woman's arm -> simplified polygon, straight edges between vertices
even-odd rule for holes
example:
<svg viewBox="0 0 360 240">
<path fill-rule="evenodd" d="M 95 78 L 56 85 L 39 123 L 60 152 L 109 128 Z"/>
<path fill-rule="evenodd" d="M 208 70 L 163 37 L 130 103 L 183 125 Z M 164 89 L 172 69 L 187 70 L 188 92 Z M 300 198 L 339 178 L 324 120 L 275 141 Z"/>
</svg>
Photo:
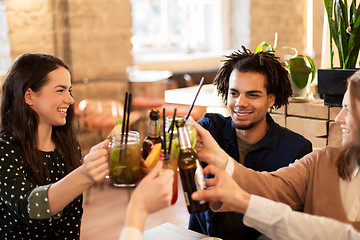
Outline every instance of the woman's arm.
<svg viewBox="0 0 360 240">
<path fill-rule="evenodd" d="M 343 223 L 330 218 L 322 217 L 294 211 L 286 204 L 275 202 L 271 200 L 254 195 L 252 195 L 243 219 L 245 225 L 254 228 L 268 236 L 272 239 L 284 240 L 291 239 L 297 240 L 310 239 L 336 239 L 341 240 L 360 239 L 360 233 L 355 230 L 352 225 Z"/>
<path fill-rule="evenodd" d="M 195 200 L 205 200 L 209 201 L 213 210 L 224 211 L 232 211 L 244 214 L 243 220 L 245 225 L 256 229 L 273 239 L 285 240 L 290 239 L 298 240 L 307 239 L 360 239 L 360 233 L 355 230 L 350 224 L 346 224 L 332 219 L 294 211 L 287 205 L 254 195 L 251 195 L 238 186 L 234 180 L 224 171 L 215 167 L 210 165 L 206 170 L 216 177 L 206 180 L 207 186 L 210 189 L 195 192 L 191 197 Z"/>
<path fill-rule="evenodd" d="M 205 179 L 207 189 L 197 191 L 192 194 L 192 198 L 196 201 L 205 200 L 209 202 L 211 207 L 213 211 L 229 212 L 229 211 L 242 213 L 245 212 L 250 198 L 250 194 L 243 190 L 234 180 L 227 172 L 212 165 L 208 165 L 204 170 L 204 174 L 210 174 L 214 176 L 214 178 Z"/>
<path fill-rule="evenodd" d="M 127 207 L 125 223 L 124 229 L 120 236 L 120 240 L 135 239 L 134 235 L 137 236 L 136 239 L 141 239 L 139 233 L 143 232 L 146 219 L 149 214 L 164 208 L 170 206 L 172 196 L 173 172 L 172 170 L 162 170 L 162 163 L 160 160 L 151 172 L 141 181 L 132 194 L 129 203 Z"/>
<path fill-rule="evenodd" d="M 79 167 L 70 173 L 62 179 L 51 185 L 48 191 L 49 204 L 51 215 L 54 215 L 59 212 L 75 198 L 83 192 L 90 186 L 95 182 L 102 181 L 109 172 L 108 159 L 106 147 L 108 146 L 109 140 L 106 140 L 92 147 L 90 151 L 84 158 L 84 163 Z"/>
<path fill-rule="evenodd" d="M 127 207 L 125 226 L 137 227 L 141 231 L 143 231 L 144 225 L 148 214 L 155 212 L 163 208 L 170 206 L 172 195 L 173 171 L 167 170 L 162 171 L 162 163 L 163 162 L 159 161 L 151 172 L 141 181 L 132 194 L 129 203 Z"/>
</svg>

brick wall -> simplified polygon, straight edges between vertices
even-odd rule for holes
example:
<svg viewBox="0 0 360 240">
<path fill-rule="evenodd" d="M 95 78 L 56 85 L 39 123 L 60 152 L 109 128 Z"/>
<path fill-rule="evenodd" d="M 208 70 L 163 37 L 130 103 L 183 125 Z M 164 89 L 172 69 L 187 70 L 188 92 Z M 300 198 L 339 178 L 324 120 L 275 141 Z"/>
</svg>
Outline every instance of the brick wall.
<svg viewBox="0 0 360 240">
<path fill-rule="evenodd" d="M 13 59 L 19 55 L 26 52 L 43 52 L 56 55 L 63 59 L 71 68 L 73 80 L 78 81 L 84 78 L 95 79 L 109 78 L 110 77 L 115 78 L 123 75 L 125 71 L 126 66 L 132 65 L 131 46 L 130 40 L 131 36 L 131 8 L 129 0 L 121 0 L 117 1 L 109 0 L 30 0 L 5 0 L 7 7 L 7 13 L 9 28 L 9 36 L 11 44 L 11 55 Z"/>
<path fill-rule="evenodd" d="M 52 25 L 52 18 L 50 1 L 40 0 L 34 0 L 30 1 L 22 0 L 6 0 L 8 25 L 9 25 L 9 36 L 11 47 L 11 57 L 14 59 L 21 54 L 27 52 L 44 52 L 54 54 L 54 43 Z"/>
<path fill-rule="evenodd" d="M 306 0 L 252 0 L 250 8 L 251 23 L 250 26 L 251 39 L 249 49 L 255 49 L 257 45 L 264 41 L 268 42 L 269 44 L 273 45 L 274 41 L 275 32 L 278 32 L 278 46 L 288 46 L 297 48 L 298 51 L 304 53 L 306 46 Z"/>
<path fill-rule="evenodd" d="M 83 78 L 96 78 L 117 77 L 125 72 L 126 66 L 133 64 L 131 53 L 131 24 L 132 26 L 130 1 L 126 0 L 121 0 L 117 1 L 111 0 L 70 0 L 70 5 L 71 37 L 72 64 L 76 79 Z"/>
</svg>

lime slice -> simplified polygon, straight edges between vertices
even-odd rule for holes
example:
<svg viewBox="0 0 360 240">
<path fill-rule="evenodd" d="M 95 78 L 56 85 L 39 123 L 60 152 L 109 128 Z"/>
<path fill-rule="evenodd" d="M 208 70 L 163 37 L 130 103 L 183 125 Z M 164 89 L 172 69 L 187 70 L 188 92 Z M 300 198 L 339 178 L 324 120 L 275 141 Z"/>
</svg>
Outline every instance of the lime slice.
<svg viewBox="0 0 360 240">
<path fill-rule="evenodd" d="M 127 166 L 117 166 L 112 169 L 113 175 L 119 176 L 125 168 Z"/>
<path fill-rule="evenodd" d="M 121 136 L 122 130 L 122 124 L 120 123 L 121 124 L 116 124 L 112 130 L 107 137 L 108 138 L 109 138 L 114 135 L 117 136 Z"/>
<path fill-rule="evenodd" d="M 132 168 L 132 171 L 136 171 L 140 169 L 140 166 L 136 166 Z"/>
<path fill-rule="evenodd" d="M 117 126 L 116 124 L 112 130 L 112 134 L 113 132 L 116 136 L 120 136 L 122 132 L 122 124 L 117 124 Z"/>
<path fill-rule="evenodd" d="M 119 152 L 119 148 L 115 148 L 112 153 L 111 159 L 111 163 L 113 164 L 117 163 L 118 159 Z"/>
</svg>

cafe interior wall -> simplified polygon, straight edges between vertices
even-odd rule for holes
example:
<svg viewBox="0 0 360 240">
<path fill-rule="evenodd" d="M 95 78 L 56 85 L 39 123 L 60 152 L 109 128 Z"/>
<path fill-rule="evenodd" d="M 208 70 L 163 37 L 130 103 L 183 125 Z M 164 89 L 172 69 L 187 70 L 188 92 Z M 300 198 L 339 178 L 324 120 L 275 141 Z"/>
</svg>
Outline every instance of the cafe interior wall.
<svg viewBox="0 0 360 240">
<path fill-rule="evenodd" d="M 24 52 L 43 52 L 59 56 L 70 66 L 74 83 L 81 82 L 85 79 L 96 82 L 94 89 L 88 89 L 79 83 L 82 89 L 74 89 L 79 99 L 90 92 L 96 96 L 109 95 L 104 93 L 112 85 L 101 84 L 113 80 L 126 81 L 126 67 L 136 64 L 132 55 L 131 36 L 131 25 L 132 25 L 130 0 L 97 0 L 93 1 L 85 0 L 3 0 L 6 4 L 6 11 L 8 23 L 12 60 Z M 275 32 L 278 32 L 278 45 L 291 46 L 297 48 L 300 52 L 304 52 L 306 48 L 306 5 L 308 0 L 290 0 L 286 1 L 270 0 L 250 0 L 249 44 L 247 47 L 254 51 L 257 45 L 263 41 L 273 43 Z M 184 71 L 190 68 L 211 67 L 218 67 L 222 56 L 220 52 L 218 57 L 197 59 L 197 64 L 181 61 L 167 65 L 162 62 L 152 63 L 151 70 L 164 70 L 179 71 Z M 239 22 L 240 17 L 236 8 L 241 6 L 241 0 L 229 0 L 231 6 L 226 14 L 229 18 L 230 28 L 229 35 L 236 35 L 236 28 L 243 27 Z M 224 36 L 230 38 L 231 49 L 239 49 L 243 43 L 240 38 L 233 36 Z M 314 50 L 317 47 L 314 41 Z M 316 58 L 320 54 L 315 54 Z M 105 87 L 99 89 L 101 85 Z"/>
</svg>

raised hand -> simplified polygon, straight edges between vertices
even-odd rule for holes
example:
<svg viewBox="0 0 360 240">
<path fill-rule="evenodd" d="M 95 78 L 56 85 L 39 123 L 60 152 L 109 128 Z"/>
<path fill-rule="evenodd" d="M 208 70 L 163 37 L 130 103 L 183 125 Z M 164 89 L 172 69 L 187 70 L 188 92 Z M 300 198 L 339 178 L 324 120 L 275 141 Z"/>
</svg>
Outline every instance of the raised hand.
<svg viewBox="0 0 360 240">
<path fill-rule="evenodd" d="M 145 222 L 148 214 L 155 212 L 163 208 L 170 206 L 171 202 L 172 194 L 173 172 L 172 170 L 162 170 L 162 163 L 163 162 L 159 161 L 150 173 L 144 178 L 141 181 L 132 194 L 127 208 L 125 226 L 138 228 L 142 232 L 144 228 Z"/>
<path fill-rule="evenodd" d="M 232 178 L 228 173 L 212 165 L 208 165 L 204 170 L 204 174 L 210 174 L 214 175 L 214 178 L 206 179 L 206 183 L 207 189 L 198 191 L 192 194 L 192 198 L 197 201 L 204 200 L 209 201 L 211 208 L 215 211 L 219 210 L 223 212 L 230 211 L 241 213 L 243 213 L 246 211 L 250 198 L 250 194 L 244 191 Z"/>
<path fill-rule="evenodd" d="M 107 139 L 92 147 L 89 152 L 84 158 L 84 162 L 82 167 L 85 172 L 93 181 L 98 182 L 103 180 L 109 173 L 109 168 L 107 148 L 109 141 L 108 139 Z"/>
<path fill-rule="evenodd" d="M 228 159 L 228 155 L 218 144 L 208 131 L 205 129 L 199 124 L 194 121 L 193 120 L 193 125 L 197 132 L 197 153 L 201 161 L 203 161 L 209 164 L 211 164 L 221 169 L 225 169 L 227 164 Z"/>
<path fill-rule="evenodd" d="M 137 207 L 139 211 L 145 211 L 147 214 L 155 212 L 165 207 L 170 206 L 172 195 L 173 171 L 168 169 L 163 171 L 162 166 L 162 161 L 159 161 L 149 174 L 144 178 L 142 180 L 136 188 L 131 196 L 131 200 Z"/>
<path fill-rule="evenodd" d="M 84 191 L 96 181 L 102 181 L 109 173 L 109 169 L 107 153 L 106 147 L 108 146 L 110 140 L 106 140 L 92 147 L 89 153 L 84 157 L 84 161 L 82 165 L 57 182 L 51 185 L 49 189 L 49 203 L 51 214 L 55 214 L 60 211 L 76 197 Z"/>
</svg>

